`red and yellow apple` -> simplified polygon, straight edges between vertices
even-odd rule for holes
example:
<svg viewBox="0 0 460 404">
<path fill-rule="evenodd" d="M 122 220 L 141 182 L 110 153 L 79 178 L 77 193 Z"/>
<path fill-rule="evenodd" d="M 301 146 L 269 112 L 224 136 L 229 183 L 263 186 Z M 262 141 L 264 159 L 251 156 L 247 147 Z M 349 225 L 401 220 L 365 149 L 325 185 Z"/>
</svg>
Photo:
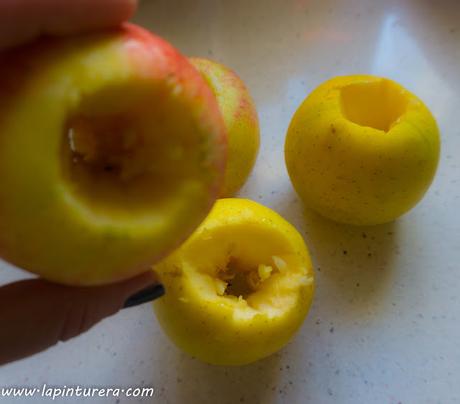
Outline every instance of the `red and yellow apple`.
<svg viewBox="0 0 460 404">
<path fill-rule="evenodd" d="M 302 237 L 295 228 L 274 211 L 253 201 L 233 198 L 218 200 L 206 219 L 185 243 L 173 253 L 153 267 L 167 290 L 165 296 L 153 304 L 158 320 L 169 337 L 185 352 L 205 362 L 221 365 L 240 365 L 249 363 L 270 355 L 285 345 L 299 328 L 308 312 L 312 299 L 314 287 L 314 277 L 309 254 Z"/>
<path fill-rule="evenodd" d="M 64 39 L 47 39 L 0 55 L 0 255 L 11 263 L 54 281 L 76 285 L 101 284 L 128 278 L 144 270 L 184 240 L 205 217 L 220 191 L 225 163 L 226 143 L 225 128 L 214 96 L 204 80 L 188 60 L 162 39 L 136 26 L 127 24 L 116 30 Z"/>
<path fill-rule="evenodd" d="M 221 192 L 221 197 L 229 197 L 234 195 L 245 183 L 255 163 L 259 148 L 260 138 L 257 111 L 251 96 L 245 84 L 237 74 L 226 66 L 210 60 L 201 58 L 190 58 L 191 62 L 203 76 L 215 95 L 225 124 L 228 140 L 228 156 L 223 188 Z"/>
<path fill-rule="evenodd" d="M 306 205 L 326 217 L 341 222 L 358 225 L 372 225 L 392 221 L 412 208 L 423 196 L 429 187 L 435 174 L 440 154 L 440 136 L 435 119 L 420 99 L 397 83 L 389 79 L 366 75 L 359 75 L 334 78 L 322 84 L 309 95 L 297 110 L 290 124 L 285 143 L 285 156 L 287 168 L 294 187 Z"/>
</svg>

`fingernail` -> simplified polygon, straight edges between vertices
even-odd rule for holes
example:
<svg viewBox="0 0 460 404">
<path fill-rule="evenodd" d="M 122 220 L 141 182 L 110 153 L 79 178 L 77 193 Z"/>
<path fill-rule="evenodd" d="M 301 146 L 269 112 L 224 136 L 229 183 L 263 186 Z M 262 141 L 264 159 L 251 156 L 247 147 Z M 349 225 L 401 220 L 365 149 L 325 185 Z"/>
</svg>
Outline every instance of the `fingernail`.
<svg viewBox="0 0 460 404">
<path fill-rule="evenodd" d="M 152 301 L 164 295 L 165 291 L 163 285 L 159 284 L 155 284 L 144 289 L 134 294 L 127 299 L 124 304 L 123 308 L 133 307 L 147 302 Z"/>
</svg>

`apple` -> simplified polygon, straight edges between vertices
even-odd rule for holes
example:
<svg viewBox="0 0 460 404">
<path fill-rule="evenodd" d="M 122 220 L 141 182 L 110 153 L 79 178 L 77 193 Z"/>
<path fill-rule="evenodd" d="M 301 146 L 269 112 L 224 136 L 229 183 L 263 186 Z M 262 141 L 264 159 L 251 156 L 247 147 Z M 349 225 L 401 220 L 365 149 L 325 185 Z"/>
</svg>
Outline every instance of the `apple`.
<svg viewBox="0 0 460 404">
<path fill-rule="evenodd" d="M 153 268 L 166 288 L 165 296 L 153 304 L 159 323 L 175 344 L 189 354 L 205 362 L 220 365 L 243 365 L 270 355 L 284 346 L 299 328 L 308 312 L 312 299 L 314 287 L 314 277 L 310 257 L 302 237 L 295 228 L 274 211 L 255 202 L 244 199 L 231 198 L 218 200 L 207 218 L 181 247 Z"/>
<path fill-rule="evenodd" d="M 241 78 L 233 71 L 227 67 L 214 61 L 201 58 L 190 58 L 191 62 L 203 76 L 215 95 L 226 127 L 228 139 L 228 156 L 223 188 L 221 192 L 221 197 L 229 197 L 234 195 L 245 183 L 255 163 L 259 148 L 260 139 L 258 117 L 256 107 L 248 90 Z"/>
<path fill-rule="evenodd" d="M 0 55 L 0 208 L 0 255 L 11 263 L 53 281 L 74 285 L 89 285 L 109 283 L 136 275 L 164 256 L 186 238 L 205 217 L 220 191 L 225 165 L 226 143 L 225 128 L 214 96 L 201 76 L 185 57 L 164 40 L 137 26 L 127 24 L 118 29 L 63 39 L 47 39 Z"/>
<path fill-rule="evenodd" d="M 292 118 L 285 141 L 285 160 L 290 177 L 295 189 L 306 205 L 324 216 L 336 221 L 356 225 L 373 225 L 392 221 L 411 209 L 423 196 L 431 184 L 437 168 L 440 151 L 440 137 L 435 119 L 420 99 L 397 83 L 389 79 L 366 75 L 335 77 L 321 85 L 305 99 Z"/>
</svg>

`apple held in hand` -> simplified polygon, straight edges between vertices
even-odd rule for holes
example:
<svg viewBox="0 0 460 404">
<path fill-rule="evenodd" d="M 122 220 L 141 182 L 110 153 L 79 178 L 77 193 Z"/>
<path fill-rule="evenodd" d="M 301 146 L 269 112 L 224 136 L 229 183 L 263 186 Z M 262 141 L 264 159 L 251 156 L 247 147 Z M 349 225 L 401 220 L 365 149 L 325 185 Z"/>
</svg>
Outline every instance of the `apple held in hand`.
<svg viewBox="0 0 460 404">
<path fill-rule="evenodd" d="M 414 95 L 395 82 L 388 79 L 365 75 L 334 78 L 321 85 L 310 94 L 296 112 L 289 126 L 285 144 L 285 160 L 292 183 L 305 204 L 324 216 L 337 221 L 357 225 L 371 225 L 392 221 L 409 210 L 421 199 L 431 183 L 436 171 L 440 150 L 439 132 L 435 120 L 426 106 Z"/>
<path fill-rule="evenodd" d="M 126 25 L 116 30 L 66 39 L 46 40 L 0 55 L 0 62 L 0 227 L 0 255 L 10 262 L 51 280 L 68 284 L 91 285 L 121 280 L 142 271 L 184 240 L 205 217 L 220 190 L 224 170 L 226 142 L 224 125 L 214 96 L 200 75 L 187 60 L 165 41 L 134 25 Z"/>
<path fill-rule="evenodd" d="M 166 289 L 166 296 L 153 304 L 159 321 L 170 338 L 183 350 L 205 362 L 221 365 L 240 365 L 249 363 L 270 355 L 285 345 L 302 323 L 310 307 L 314 290 L 312 265 L 304 241 L 296 229 L 275 212 L 261 205 L 247 199 L 222 199 L 217 201 L 208 217 L 184 244 L 171 255 L 154 267 Z"/>
<path fill-rule="evenodd" d="M 223 189 L 220 197 L 229 197 L 234 195 L 245 183 L 255 163 L 259 148 L 260 138 L 257 111 L 251 96 L 243 81 L 229 68 L 211 60 L 200 58 L 190 58 L 191 62 L 203 76 L 215 95 L 226 127 L 228 140 L 228 156 Z"/>
</svg>

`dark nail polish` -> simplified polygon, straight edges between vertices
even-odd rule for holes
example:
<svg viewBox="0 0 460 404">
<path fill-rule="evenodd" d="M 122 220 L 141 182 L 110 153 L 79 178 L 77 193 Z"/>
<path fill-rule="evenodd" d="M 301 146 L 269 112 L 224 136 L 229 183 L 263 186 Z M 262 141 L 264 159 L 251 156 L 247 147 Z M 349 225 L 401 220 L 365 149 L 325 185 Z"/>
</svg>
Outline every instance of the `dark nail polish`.
<svg viewBox="0 0 460 404">
<path fill-rule="evenodd" d="M 134 294 L 127 299 L 124 304 L 123 308 L 133 307 L 147 302 L 152 301 L 164 295 L 165 291 L 163 285 L 159 284 L 155 284 L 144 289 Z"/>
</svg>

